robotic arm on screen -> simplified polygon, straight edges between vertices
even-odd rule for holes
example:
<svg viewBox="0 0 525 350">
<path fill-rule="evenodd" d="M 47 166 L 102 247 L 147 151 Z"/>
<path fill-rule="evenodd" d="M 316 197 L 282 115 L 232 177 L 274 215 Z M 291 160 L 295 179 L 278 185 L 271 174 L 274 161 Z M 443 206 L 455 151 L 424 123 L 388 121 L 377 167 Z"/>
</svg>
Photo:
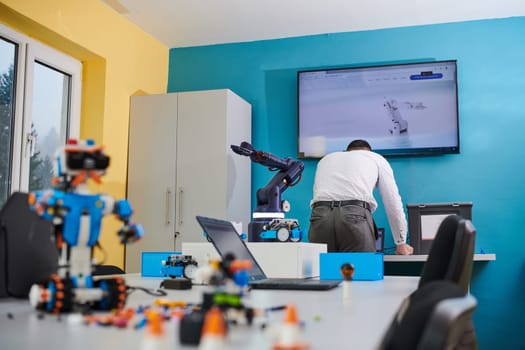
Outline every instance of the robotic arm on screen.
<svg viewBox="0 0 525 350">
<path fill-rule="evenodd" d="M 385 108 L 386 108 L 393 123 L 393 127 L 389 130 L 392 135 L 399 135 L 408 131 L 408 123 L 402 116 L 399 109 L 412 109 L 421 110 L 427 108 L 422 102 L 410 102 L 406 101 L 399 104 L 396 99 L 388 99 L 384 104 Z"/>
<path fill-rule="evenodd" d="M 253 215 L 254 221 L 251 222 L 249 228 L 249 241 L 274 240 L 284 241 L 291 240 L 297 241 L 301 239 L 301 232 L 297 220 L 291 219 L 284 219 L 284 212 L 290 211 L 290 204 L 286 201 L 282 201 L 281 195 L 288 187 L 296 185 L 301 179 L 302 173 L 304 169 L 304 163 L 300 161 L 290 158 L 281 158 L 270 153 L 257 150 L 248 142 L 242 142 L 239 146 L 235 145 L 231 145 L 231 149 L 237 154 L 249 157 L 252 161 L 268 167 L 270 171 L 278 171 L 267 185 L 257 190 L 257 205 Z"/>
</svg>

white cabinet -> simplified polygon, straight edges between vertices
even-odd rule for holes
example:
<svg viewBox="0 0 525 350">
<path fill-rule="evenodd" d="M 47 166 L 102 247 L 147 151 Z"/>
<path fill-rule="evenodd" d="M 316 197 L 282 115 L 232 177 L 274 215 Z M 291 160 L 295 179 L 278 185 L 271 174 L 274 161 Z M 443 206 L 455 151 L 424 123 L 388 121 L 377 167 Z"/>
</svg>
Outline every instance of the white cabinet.
<svg viewBox="0 0 525 350">
<path fill-rule="evenodd" d="M 134 210 L 133 221 L 143 225 L 145 232 L 142 240 L 126 247 L 126 272 L 141 272 L 141 251 L 181 251 L 181 242 L 205 242 L 202 231 L 195 218 L 196 214 L 241 222 L 245 231 L 250 220 L 251 198 L 251 162 L 249 158 L 235 154 L 230 148 L 231 144 L 239 144 L 243 141 L 251 142 L 251 106 L 231 91 L 225 89 L 140 96 L 131 97 L 130 116 L 127 197 Z"/>
</svg>

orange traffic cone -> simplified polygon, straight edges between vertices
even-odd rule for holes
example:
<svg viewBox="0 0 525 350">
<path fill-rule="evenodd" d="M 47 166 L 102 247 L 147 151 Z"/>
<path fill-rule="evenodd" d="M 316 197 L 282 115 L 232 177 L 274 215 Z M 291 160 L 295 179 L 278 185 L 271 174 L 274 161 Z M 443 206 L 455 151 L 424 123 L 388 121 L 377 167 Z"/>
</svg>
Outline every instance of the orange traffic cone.
<svg viewBox="0 0 525 350">
<path fill-rule="evenodd" d="M 147 331 L 142 341 L 141 350 L 164 350 L 168 349 L 166 342 L 164 327 L 163 323 L 164 321 L 159 313 L 155 311 L 149 311 L 146 313 L 147 321 Z"/>
<path fill-rule="evenodd" d="M 298 315 L 297 314 L 296 307 L 293 305 L 288 305 L 285 311 L 285 316 L 283 325 L 281 326 L 277 341 L 274 343 L 273 348 L 275 350 L 302 350 L 309 349 L 309 344 L 303 341 L 301 336 L 301 332 Z"/>
<path fill-rule="evenodd" d="M 226 349 L 226 343 L 225 345 L 226 335 L 226 327 L 225 320 L 223 316 L 222 311 L 218 307 L 213 307 L 206 314 L 200 340 L 199 346 L 199 350 L 221 350 Z"/>
</svg>

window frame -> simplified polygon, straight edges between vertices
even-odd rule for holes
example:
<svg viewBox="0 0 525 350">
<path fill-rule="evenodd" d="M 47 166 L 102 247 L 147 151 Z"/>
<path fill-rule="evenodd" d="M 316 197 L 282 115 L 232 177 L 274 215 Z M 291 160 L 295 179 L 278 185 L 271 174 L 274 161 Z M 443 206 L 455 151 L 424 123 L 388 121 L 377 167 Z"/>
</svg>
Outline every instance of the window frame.
<svg viewBox="0 0 525 350">
<path fill-rule="evenodd" d="M 14 102 L 12 140 L 8 140 L 11 142 L 11 163 L 9 187 L 10 194 L 20 189 L 20 178 L 21 156 L 23 128 L 23 116 L 24 102 L 25 70 L 25 62 L 26 52 L 25 37 L 21 34 L 1 24 L 0 25 L 0 36 L 13 43 L 17 46 L 15 56 L 14 75 L 15 79 L 14 83 L 15 87 L 14 92 Z"/>
<path fill-rule="evenodd" d="M 10 187 L 10 193 L 17 191 L 28 191 L 29 185 L 30 158 L 32 145 L 31 135 L 34 65 L 36 61 L 70 76 L 69 107 L 67 138 L 79 138 L 80 130 L 81 97 L 82 91 L 82 64 L 79 60 L 24 35 L 10 28 L 0 24 L 0 36 L 12 42 L 17 46 L 15 74 L 14 111 L 12 150 L 11 158 L 12 162 Z"/>
</svg>

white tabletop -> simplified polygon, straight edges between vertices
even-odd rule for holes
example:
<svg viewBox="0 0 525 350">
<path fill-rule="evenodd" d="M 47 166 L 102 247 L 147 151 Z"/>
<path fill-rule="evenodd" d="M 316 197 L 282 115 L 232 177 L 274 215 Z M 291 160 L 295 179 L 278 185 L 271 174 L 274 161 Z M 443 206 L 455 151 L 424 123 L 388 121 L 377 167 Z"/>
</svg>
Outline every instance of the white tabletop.
<svg viewBox="0 0 525 350">
<path fill-rule="evenodd" d="M 429 255 L 396 255 L 384 254 L 384 262 L 425 262 Z M 484 253 L 482 254 L 474 254 L 473 261 L 492 261 L 496 260 L 496 254 L 491 253 L 489 254 Z"/>
<path fill-rule="evenodd" d="M 329 291 L 274 291 L 252 290 L 244 303 L 249 306 L 270 307 L 293 303 L 297 306 L 298 316 L 304 323 L 303 334 L 306 341 L 310 343 L 312 349 L 374 349 L 379 343 L 395 312 L 403 299 L 416 289 L 420 277 L 387 276 L 382 281 L 354 281 L 351 285 L 351 296 L 349 304 L 344 302 L 342 286 Z M 146 333 L 144 329 L 137 330 L 132 327 L 121 329 L 73 322 L 78 315 L 63 315 L 59 317 L 47 314 L 42 318 L 38 318 L 38 312 L 32 309 L 26 300 L 14 299 L 0 299 L 0 349 L 37 349 L 41 350 L 72 349 L 77 350 L 90 349 L 143 349 L 145 345 Z M 284 317 L 282 310 L 270 314 L 269 325 L 265 330 L 255 325 L 250 326 L 232 325 L 227 336 L 227 349 L 270 349 L 272 342 L 268 329 L 272 329 L 271 325 L 278 325 Z M 165 333 L 157 349 L 190 349 L 196 347 L 180 346 L 178 340 L 178 325 L 176 321 L 167 321 L 165 325 Z M 208 287 L 194 286 L 192 290 L 184 291 L 169 290 L 166 299 L 197 303 L 201 302 L 202 292 Z M 155 278 L 142 278 L 137 275 L 126 275 L 127 285 L 157 288 L 162 280 Z M 129 295 L 127 306 L 149 305 L 156 298 L 138 290 Z"/>
</svg>

